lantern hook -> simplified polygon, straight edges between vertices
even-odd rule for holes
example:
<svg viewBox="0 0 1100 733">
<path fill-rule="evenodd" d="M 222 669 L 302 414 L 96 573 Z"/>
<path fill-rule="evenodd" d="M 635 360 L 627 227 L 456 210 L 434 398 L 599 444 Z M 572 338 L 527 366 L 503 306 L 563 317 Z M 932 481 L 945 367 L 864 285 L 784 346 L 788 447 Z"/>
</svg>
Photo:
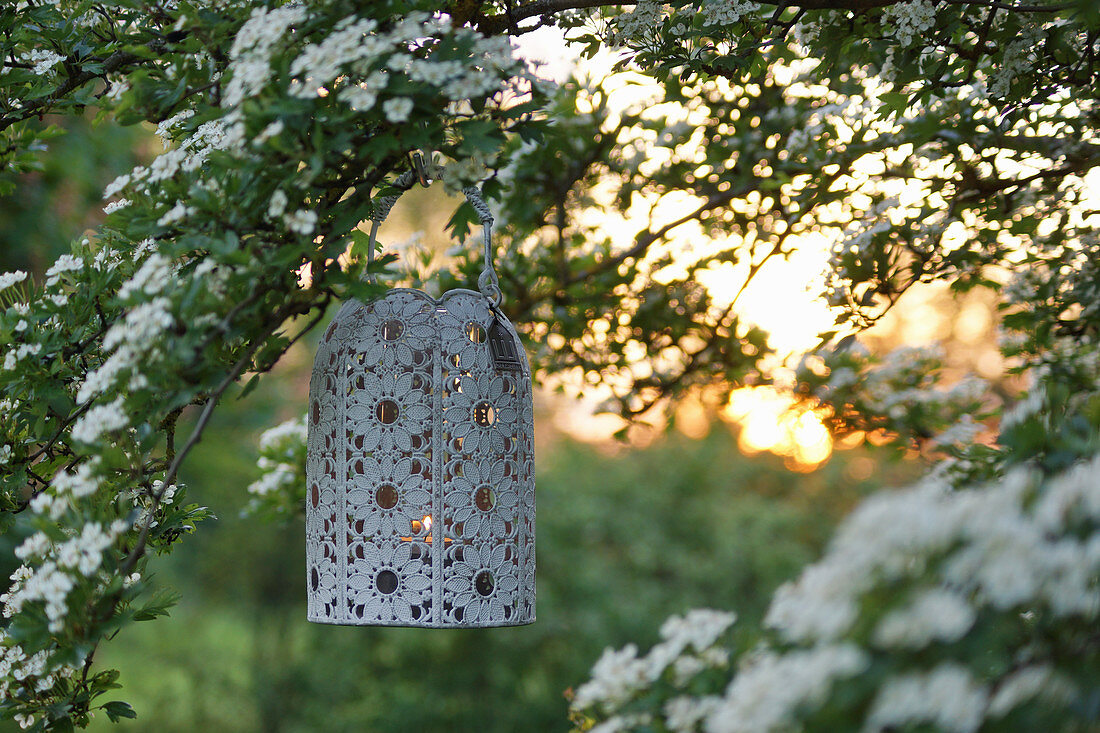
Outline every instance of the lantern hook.
<svg viewBox="0 0 1100 733">
<path fill-rule="evenodd" d="M 441 177 L 442 167 L 432 162 L 427 164 L 419 150 L 411 154 L 412 168 L 398 176 L 392 186 L 398 190 L 396 194 L 378 197 L 373 203 L 374 208 L 367 252 L 368 273 L 367 280 L 373 284 L 375 280 L 374 274 L 368 271 L 374 260 L 378 229 L 392 209 L 400 195 L 418 182 L 426 186 L 433 180 Z M 495 309 L 504 299 L 493 263 L 492 227 L 494 219 L 477 186 L 470 186 L 462 189 L 467 201 L 477 214 L 483 229 L 483 267 L 478 279 L 478 288 Z"/>
<path fill-rule="evenodd" d="M 417 150 L 410 153 L 410 160 L 413 172 L 417 183 L 424 187 L 428 187 L 432 181 L 431 172 L 431 166 L 426 163 L 422 151 Z M 434 154 L 428 153 L 428 159 L 434 161 Z"/>
</svg>

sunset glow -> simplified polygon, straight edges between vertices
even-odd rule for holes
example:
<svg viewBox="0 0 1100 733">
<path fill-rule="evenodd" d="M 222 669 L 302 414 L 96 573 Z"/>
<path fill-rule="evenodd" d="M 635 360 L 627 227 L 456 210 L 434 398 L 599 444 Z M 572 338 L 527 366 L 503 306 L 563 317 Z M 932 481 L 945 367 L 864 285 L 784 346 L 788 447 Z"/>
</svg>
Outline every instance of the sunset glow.
<svg viewBox="0 0 1100 733">
<path fill-rule="evenodd" d="M 740 449 L 749 456 L 765 450 L 786 457 L 789 469 L 800 471 L 813 470 L 830 457 L 833 446 L 833 441 L 817 410 L 797 406 L 791 397 L 770 386 L 743 388 L 735 391 L 722 414 L 742 427 L 738 441 Z"/>
</svg>

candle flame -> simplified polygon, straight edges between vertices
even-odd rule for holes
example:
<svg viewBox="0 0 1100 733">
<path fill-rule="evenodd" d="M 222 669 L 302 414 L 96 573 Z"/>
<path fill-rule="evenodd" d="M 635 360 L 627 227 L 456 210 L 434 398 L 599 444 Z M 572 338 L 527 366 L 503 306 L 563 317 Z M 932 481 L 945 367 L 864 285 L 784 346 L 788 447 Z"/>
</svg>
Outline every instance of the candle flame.
<svg viewBox="0 0 1100 733">
<path fill-rule="evenodd" d="M 425 533 L 430 533 L 432 525 L 432 520 L 430 515 L 425 515 L 423 518 L 422 523 Z"/>
</svg>

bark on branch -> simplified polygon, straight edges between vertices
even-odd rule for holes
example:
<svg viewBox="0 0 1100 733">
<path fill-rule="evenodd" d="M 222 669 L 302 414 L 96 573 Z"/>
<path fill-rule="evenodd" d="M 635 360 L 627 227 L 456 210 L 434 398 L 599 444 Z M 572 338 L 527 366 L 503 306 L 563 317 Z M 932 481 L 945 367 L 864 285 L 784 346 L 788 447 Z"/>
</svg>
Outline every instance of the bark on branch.
<svg viewBox="0 0 1100 733">
<path fill-rule="evenodd" d="M 514 31 L 517 24 L 531 18 L 548 16 L 565 10 L 588 9 L 600 7 L 615 8 L 633 6 L 637 2 L 607 2 L 603 0 L 534 0 L 511 9 L 508 13 L 472 18 L 471 22 L 485 35 L 497 35 Z M 761 5 L 804 10 L 869 10 L 891 6 L 909 0 L 760 0 Z M 1045 4 L 1041 3 L 1021 4 L 998 0 L 942 0 L 945 4 L 1033 13 L 1053 13 L 1072 8 L 1070 4 Z"/>
</svg>

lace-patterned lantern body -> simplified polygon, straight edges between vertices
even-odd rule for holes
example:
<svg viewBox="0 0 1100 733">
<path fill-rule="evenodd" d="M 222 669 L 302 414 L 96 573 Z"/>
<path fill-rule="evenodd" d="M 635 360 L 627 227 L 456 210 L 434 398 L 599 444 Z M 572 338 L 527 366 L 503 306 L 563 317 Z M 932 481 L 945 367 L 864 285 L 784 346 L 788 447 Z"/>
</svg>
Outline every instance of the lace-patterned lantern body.
<svg viewBox="0 0 1100 733">
<path fill-rule="evenodd" d="M 419 290 L 397 289 L 370 303 L 346 302 L 324 334 L 315 362 L 310 391 L 307 472 L 307 563 L 308 619 L 319 623 L 437 627 L 483 627 L 527 624 L 535 619 L 533 408 L 529 367 L 515 331 L 484 294 L 453 289 L 437 301 Z M 503 349 L 513 360 L 498 358 Z"/>
</svg>

